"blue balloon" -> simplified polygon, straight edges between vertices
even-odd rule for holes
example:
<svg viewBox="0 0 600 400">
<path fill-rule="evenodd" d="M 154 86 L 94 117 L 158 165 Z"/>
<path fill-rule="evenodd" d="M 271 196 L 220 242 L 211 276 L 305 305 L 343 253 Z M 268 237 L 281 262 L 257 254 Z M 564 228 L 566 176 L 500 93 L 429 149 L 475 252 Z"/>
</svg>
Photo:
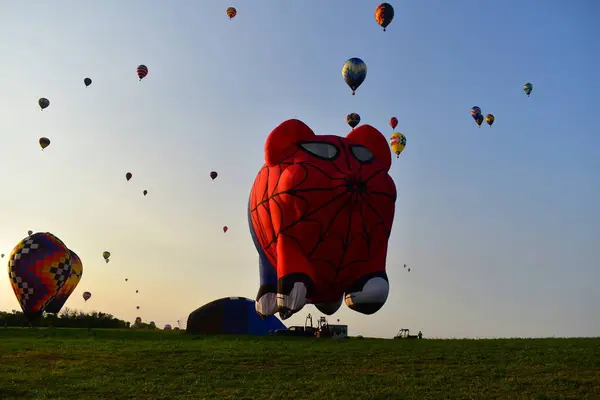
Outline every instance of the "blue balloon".
<svg viewBox="0 0 600 400">
<path fill-rule="evenodd" d="M 364 81 L 367 75 L 367 67 L 365 63 L 359 58 L 351 58 L 344 63 L 342 70 L 342 74 L 343 78 L 346 83 L 352 90 L 352 95 L 355 95 L 355 92 L 358 88 Z"/>
</svg>

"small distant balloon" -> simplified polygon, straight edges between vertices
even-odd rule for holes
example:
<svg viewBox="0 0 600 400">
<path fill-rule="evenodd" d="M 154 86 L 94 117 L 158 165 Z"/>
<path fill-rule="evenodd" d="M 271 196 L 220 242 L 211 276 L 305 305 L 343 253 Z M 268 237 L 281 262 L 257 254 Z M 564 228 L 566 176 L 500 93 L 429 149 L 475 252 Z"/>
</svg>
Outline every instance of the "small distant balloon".
<svg viewBox="0 0 600 400">
<path fill-rule="evenodd" d="M 140 81 L 148 75 L 148 70 L 147 66 L 143 65 L 139 65 L 137 68 L 137 76 L 139 77 Z"/>
<path fill-rule="evenodd" d="M 4 258 L 5 255 L 4 254 L 0 254 L 0 258 Z"/>
<path fill-rule="evenodd" d="M 395 117 L 391 117 L 389 123 L 389 124 L 393 130 L 394 129 L 397 127 L 398 123 L 398 119 Z"/>
<path fill-rule="evenodd" d="M 148 192 L 147 190 L 144 190 L 143 193 L 144 196 L 146 196 Z"/>
<path fill-rule="evenodd" d="M 102 254 L 103 258 L 104 258 L 106 263 L 108 263 L 110 260 L 111 253 L 108 251 L 104 251 Z"/>
<path fill-rule="evenodd" d="M 349 126 L 353 129 L 359 124 L 361 119 L 358 113 L 351 113 L 346 116 L 346 121 Z"/>
<path fill-rule="evenodd" d="M 128 280 L 128 278 L 125 278 L 126 283 Z"/>
<path fill-rule="evenodd" d="M 225 225 L 222 229 L 225 234 L 228 230 L 228 227 L 226 226 Z"/>
<path fill-rule="evenodd" d="M 229 18 L 230 20 L 234 18 L 237 14 L 237 12 L 236 8 L 232 7 L 228 7 L 226 10 L 226 14 Z"/>
<path fill-rule="evenodd" d="M 212 171 L 211 173 L 210 171 L 210 176 L 212 180 L 215 180 L 217 178 L 218 174 L 216 171 Z"/>
<path fill-rule="evenodd" d="M 400 157 L 399 156 L 402 152 L 404 149 L 406 145 L 406 139 L 405 135 L 399 132 L 396 132 L 391 135 L 390 140 L 390 146 L 392 150 L 397 156 L 398 159 Z"/>
<path fill-rule="evenodd" d="M 347 85 L 352 89 L 352 95 L 355 95 L 355 92 L 358 88 L 364 81 L 367 75 L 367 67 L 363 60 L 355 57 L 347 60 L 344 64 L 342 70 L 342 76 Z"/>
<path fill-rule="evenodd" d="M 28 234 L 30 237 L 33 233 L 33 231 L 31 230 L 30 231 L 29 229 Z"/>
<path fill-rule="evenodd" d="M 376 7 L 375 14 L 375 18 L 377 22 L 383 29 L 383 31 L 386 31 L 387 26 L 391 23 L 394 17 L 394 9 L 390 4 L 386 3 L 382 3 Z"/>
<path fill-rule="evenodd" d="M 139 290 L 136 290 L 136 293 L 139 293 Z"/>
<path fill-rule="evenodd" d="M 473 119 L 476 120 L 477 120 L 478 116 L 481 115 L 481 111 L 480 107 L 476 106 L 473 106 L 470 111 L 470 113 Z"/>
<path fill-rule="evenodd" d="M 129 181 L 132 177 L 132 173 L 128 172 L 127 174 L 126 172 L 126 180 Z"/>
<path fill-rule="evenodd" d="M 135 308 L 139 310 L 140 308 L 140 306 L 138 306 Z"/>
<path fill-rule="evenodd" d="M 90 292 L 86 291 L 87 292 L 84 292 L 82 296 L 85 302 L 86 302 L 91 298 L 92 294 Z"/>
<path fill-rule="evenodd" d="M 495 120 L 495 118 L 493 114 L 487 114 L 485 118 L 486 123 L 491 127 Z"/>
<path fill-rule="evenodd" d="M 41 137 L 39 140 L 39 145 L 41 146 L 42 150 L 49 146 L 51 142 L 47 137 Z"/>
<path fill-rule="evenodd" d="M 49 107 L 50 103 L 48 99 L 46 98 L 40 98 L 38 101 L 38 103 L 41 108 L 41 110 L 43 110 L 48 107 Z"/>
<path fill-rule="evenodd" d="M 477 118 L 476 117 L 476 122 L 479 127 L 481 127 L 481 125 L 483 122 L 484 118 L 482 114 L 479 114 Z"/>
<path fill-rule="evenodd" d="M 90 86 L 92 84 L 92 80 L 88 77 L 84 79 L 84 83 L 86 87 Z"/>
<path fill-rule="evenodd" d="M 525 94 L 529 97 L 533 89 L 533 85 L 530 83 L 528 82 L 523 85 L 523 90 Z"/>
</svg>

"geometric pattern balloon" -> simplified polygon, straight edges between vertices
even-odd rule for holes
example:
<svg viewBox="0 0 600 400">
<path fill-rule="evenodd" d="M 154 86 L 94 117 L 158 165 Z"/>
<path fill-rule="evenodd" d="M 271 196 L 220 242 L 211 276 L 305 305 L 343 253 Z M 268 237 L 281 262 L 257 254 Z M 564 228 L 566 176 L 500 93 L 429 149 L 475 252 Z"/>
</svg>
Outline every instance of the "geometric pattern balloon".
<svg viewBox="0 0 600 400">
<path fill-rule="evenodd" d="M 83 269 L 82 261 L 76 253 L 69 249 L 71 260 L 71 274 L 54 299 L 45 307 L 45 312 L 50 313 L 58 314 L 81 280 Z"/>
<path fill-rule="evenodd" d="M 16 296 L 26 317 L 31 320 L 36 317 L 41 315 L 49 302 L 51 302 L 65 283 L 72 270 L 70 253 L 62 241 L 50 233 L 35 233 L 19 242 L 12 251 L 8 263 L 8 269 L 10 281 Z"/>
</svg>

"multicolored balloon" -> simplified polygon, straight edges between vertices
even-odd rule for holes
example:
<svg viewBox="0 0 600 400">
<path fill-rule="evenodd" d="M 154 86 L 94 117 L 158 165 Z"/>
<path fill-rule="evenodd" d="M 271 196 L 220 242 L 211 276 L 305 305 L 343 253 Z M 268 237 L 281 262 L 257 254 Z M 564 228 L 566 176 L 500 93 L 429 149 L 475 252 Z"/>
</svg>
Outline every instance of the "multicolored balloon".
<svg viewBox="0 0 600 400">
<path fill-rule="evenodd" d="M 72 268 L 70 252 L 62 241 L 51 233 L 44 233 L 38 232 L 21 240 L 12 251 L 8 263 L 8 272 L 11 285 L 25 315 L 31 323 L 41 315 L 46 307 L 55 297 L 71 275 Z"/>
<path fill-rule="evenodd" d="M 485 118 L 486 123 L 491 127 L 495 120 L 495 116 L 492 114 L 487 114 Z"/>
<path fill-rule="evenodd" d="M 528 82 L 523 85 L 523 90 L 525 94 L 529 97 L 533 89 L 533 85 L 530 83 Z"/>
<path fill-rule="evenodd" d="M 394 129 L 397 127 L 398 123 L 398 119 L 395 117 L 391 117 L 389 123 L 389 124 L 393 130 Z"/>
<path fill-rule="evenodd" d="M 356 113 L 351 113 L 346 116 L 346 121 L 349 126 L 353 129 L 359 124 L 361 119 L 359 115 Z"/>
<path fill-rule="evenodd" d="M 46 137 L 41 137 L 39 140 L 39 144 L 42 149 L 43 150 L 50 145 L 51 141 Z"/>
<path fill-rule="evenodd" d="M 400 157 L 399 156 L 402 152 L 404 149 L 406 145 L 406 139 L 405 135 L 399 132 L 396 132 L 391 135 L 390 140 L 390 146 L 392 150 L 397 156 L 398 159 Z"/>
<path fill-rule="evenodd" d="M 345 62 L 342 69 L 342 76 L 347 85 L 352 89 L 352 95 L 355 95 L 355 92 L 358 88 L 364 81 L 367 75 L 367 67 L 365 63 L 359 58 L 351 58 Z"/>
<path fill-rule="evenodd" d="M 42 111 L 46 108 L 49 107 L 50 103 L 48 99 L 46 98 L 40 98 L 38 101 L 38 105 L 40 106 Z"/>
<path fill-rule="evenodd" d="M 45 308 L 45 312 L 50 313 L 58 314 L 79 283 L 82 277 L 83 269 L 82 261 L 76 253 L 69 249 L 71 260 L 71 265 L 72 267 L 70 276 L 62 287 L 58 292 L 56 296 Z"/>
<path fill-rule="evenodd" d="M 228 7 L 226 11 L 226 15 L 228 16 L 230 20 L 234 18 L 237 14 L 237 12 L 236 8 L 232 7 Z"/>
<path fill-rule="evenodd" d="M 473 106 L 470 111 L 470 114 L 474 120 L 477 120 L 478 116 L 481 115 L 481 111 L 480 107 L 476 106 Z"/>
<path fill-rule="evenodd" d="M 85 302 L 87 302 L 92 296 L 93 295 L 89 292 L 88 291 L 84 292 L 82 296 Z"/>
<path fill-rule="evenodd" d="M 140 81 L 145 77 L 148 75 L 148 70 L 147 66 L 143 65 L 139 65 L 137 68 L 137 76 L 139 77 Z"/>
<path fill-rule="evenodd" d="M 84 83 L 86 87 L 90 86 L 92 83 L 92 81 L 89 77 L 84 79 Z"/>
<path fill-rule="evenodd" d="M 383 29 L 383 31 L 386 31 L 387 26 L 391 23 L 394 17 L 394 8 L 390 4 L 386 3 L 382 3 L 376 7 L 375 14 L 375 18 L 377 22 Z"/>
<path fill-rule="evenodd" d="M 108 251 L 104 251 L 102 254 L 103 258 L 104 258 L 106 263 L 108 263 L 110 260 L 111 253 Z"/>
</svg>

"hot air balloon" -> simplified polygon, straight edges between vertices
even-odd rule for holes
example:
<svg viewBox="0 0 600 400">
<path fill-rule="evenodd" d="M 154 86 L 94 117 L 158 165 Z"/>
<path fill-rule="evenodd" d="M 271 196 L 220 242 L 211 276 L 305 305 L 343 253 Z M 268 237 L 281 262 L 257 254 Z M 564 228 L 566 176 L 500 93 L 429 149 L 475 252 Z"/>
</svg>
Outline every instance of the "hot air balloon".
<svg viewBox="0 0 600 400">
<path fill-rule="evenodd" d="M 356 113 L 351 113 L 346 116 L 346 121 L 349 126 L 353 129 L 360 123 L 360 116 Z"/>
<path fill-rule="evenodd" d="M 139 65 L 137 68 L 137 74 L 140 80 L 140 81 L 145 77 L 148 75 L 148 68 L 144 65 Z"/>
<path fill-rule="evenodd" d="M 91 298 L 92 294 L 90 292 L 86 291 L 87 292 L 84 292 L 82 296 L 85 302 L 86 302 Z"/>
<path fill-rule="evenodd" d="M 232 7 L 228 7 L 226 10 L 226 14 L 229 18 L 230 20 L 234 18 L 237 14 L 237 12 L 236 8 Z"/>
<path fill-rule="evenodd" d="M 137 306 L 136 309 L 139 310 L 140 308 L 140 306 Z"/>
<path fill-rule="evenodd" d="M 0 254 L 0 258 L 4 258 L 5 255 L 4 254 Z"/>
<path fill-rule="evenodd" d="M 147 190 L 143 190 L 143 195 L 146 196 L 148 192 Z"/>
<path fill-rule="evenodd" d="M 483 122 L 484 118 L 482 114 L 479 114 L 476 120 L 477 125 L 480 127 Z"/>
<path fill-rule="evenodd" d="M 39 145 L 41 146 L 42 150 L 49 146 L 51 142 L 49 141 L 51 140 L 45 137 L 41 137 L 39 140 Z"/>
<path fill-rule="evenodd" d="M 391 117 L 389 123 L 392 129 L 395 129 L 398 124 L 398 119 L 395 117 Z"/>
<path fill-rule="evenodd" d="M 128 278 L 125 278 L 126 283 L 128 280 Z"/>
<path fill-rule="evenodd" d="M 126 172 L 126 180 L 129 181 L 132 177 L 132 173 L 128 172 L 127 174 Z"/>
<path fill-rule="evenodd" d="M 139 290 L 136 290 L 136 294 L 139 293 Z"/>
<path fill-rule="evenodd" d="M 49 107 L 50 103 L 48 99 L 46 98 L 40 98 L 38 101 L 38 103 L 41 108 L 41 110 L 43 110 L 48 107 Z"/>
<path fill-rule="evenodd" d="M 398 159 L 400 154 L 403 151 L 406 145 L 406 139 L 405 135 L 399 132 L 396 132 L 391 135 L 390 140 L 390 146 L 392 150 L 397 156 Z"/>
<path fill-rule="evenodd" d="M 473 119 L 476 120 L 477 120 L 478 116 L 481 115 L 481 111 L 480 107 L 476 106 L 473 106 L 470 111 L 470 113 Z"/>
<path fill-rule="evenodd" d="M 30 237 L 33 233 L 33 231 L 29 230 L 28 233 L 28 234 Z"/>
<path fill-rule="evenodd" d="M 394 9 L 390 4 L 386 3 L 382 3 L 376 7 L 375 14 L 375 18 L 377 22 L 383 29 L 383 31 L 386 31 L 387 26 L 391 23 L 394 17 Z"/>
<path fill-rule="evenodd" d="M 52 234 L 40 232 L 25 238 L 18 243 L 12 251 L 8 263 L 8 274 L 14 292 L 27 319 L 32 322 L 40 316 L 46 307 L 56 296 L 71 274 L 71 254 L 62 241 Z"/>
<path fill-rule="evenodd" d="M 92 84 L 92 80 L 88 77 L 84 79 L 84 83 L 86 87 L 90 86 Z"/>
<path fill-rule="evenodd" d="M 226 226 L 225 225 L 222 229 L 225 234 L 228 230 L 228 227 Z"/>
<path fill-rule="evenodd" d="M 217 178 L 218 174 L 216 171 L 212 171 L 211 173 L 210 171 L 210 176 L 212 180 L 215 180 Z"/>
<path fill-rule="evenodd" d="M 169 324 L 167 324 L 164 326 L 164 330 L 171 330 L 172 328 L 173 327 Z"/>
<path fill-rule="evenodd" d="M 528 82 L 523 85 L 523 90 L 525 94 L 529 97 L 532 91 L 533 87 L 533 85 L 532 84 Z"/>
<path fill-rule="evenodd" d="M 493 114 L 487 114 L 485 118 L 486 123 L 491 127 L 495 120 L 495 118 Z"/>
<path fill-rule="evenodd" d="M 108 263 L 110 260 L 111 253 L 108 251 L 104 251 L 102 254 L 103 258 L 104 258 L 106 263 Z"/>
<path fill-rule="evenodd" d="M 58 314 L 79 283 L 82 277 L 83 269 L 82 261 L 76 253 L 71 250 L 69 250 L 72 268 L 71 269 L 71 274 L 56 296 L 45 308 L 45 312 L 50 313 Z"/>
<path fill-rule="evenodd" d="M 358 88 L 364 81 L 367 75 L 367 67 L 365 63 L 359 58 L 351 58 L 345 62 L 342 69 L 342 76 L 347 85 L 352 89 L 352 95 L 355 95 L 355 92 Z"/>
<path fill-rule="evenodd" d="M 265 165 L 259 170 L 250 193 L 248 213 L 249 228 L 259 255 L 259 270 L 260 282 L 255 309 L 260 316 L 267 317 L 278 312 L 281 318 L 286 319 L 303 308 L 306 303 L 314 304 L 320 312 L 333 315 L 345 300 L 347 307 L 364 314 L 373 314 L 383 306 L 389 294 L 388 278 L 385 270 L 389 237 L 395 213 L 396 188 L 392 178 L 388 173 L 391 165 L 391 153 L 385 136 L 370 125 L 360 125 L 344 137 L 329 135 L 317 135 L 304 123 L 295 118 L 282 123 L 269 134 L 265 144 Z M 278 200 L 285 192 L 285 201 Z"/>
</svg>

